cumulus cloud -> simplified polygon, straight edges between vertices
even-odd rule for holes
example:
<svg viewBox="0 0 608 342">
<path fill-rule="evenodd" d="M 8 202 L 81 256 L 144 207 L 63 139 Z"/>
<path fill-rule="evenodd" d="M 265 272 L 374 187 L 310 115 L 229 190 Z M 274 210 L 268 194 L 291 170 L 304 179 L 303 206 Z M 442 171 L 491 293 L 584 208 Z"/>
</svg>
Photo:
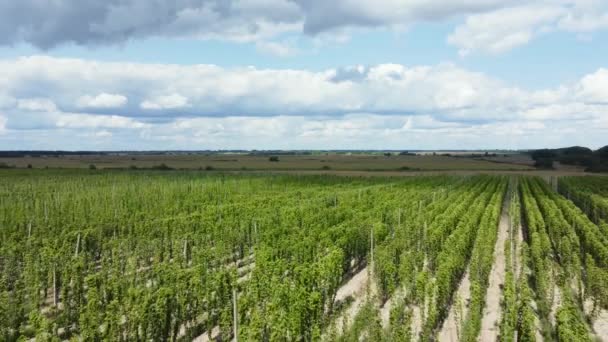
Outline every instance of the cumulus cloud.
<svg viewBox="0 0 608 342">
<path fill-rule="evenodd" d="M 398 27 L 420 21 L 442 20 L 464 14 L 482 12 L 520 2 L 519 0 L 472 0 L 452 1 L 448 2 L 439 0 L 381 0 L 377 1 L 357 0 L 339 0 L 335 1 L 315 0 L 294 0 L 302 9 L 305 20 L 304 31 L 309 34 L 316 34 L 333 29 L 347 27 Z"/>
<path fill-rule="evenodd" d="M 459 48 L 459 53 L 464 56 L 474 52 L 478 52 L 494 54 L 501 53 L 526 44 L 537 37 L 550 32 L 561 31 L 577 33 L 587 33 L 601 29 L 608 28 L 608 2 L 595 0 L 553 0 L 549 1 L 538 0 L 526 2 L 515 6 L 507 6 L 486 12 L 467 15 L 463 24 L 457 26 L 447 39 L 448 43 Z"/>
<path fill-rule="evenodd" d="M 574 1 L 566 2 L 569 6 L 567 13 L 561 17 L 558 26 L 561 29 L 573 32 L 588 32 L 608 28 L 608 5 L 605 1 L 599 0 L 580 0 Z"/>
<path fill-rule="evenodd" d="M 472 52 L 499 53 L 527 43 L 546 32 L 563 31 L 588 34 L 608 27 L 608 2 L 600 0 L 470 0 L 449 1 L 439 0 L 191 0 L 106 0 L 71 0 L 55 1 L 22 0 L 0 2 L 0 46 L 26 42 L 43 49 L 48 49 L 67 43 L 82 45 L 120 44 L 126 41 L 154 37 L 198 39 L 218 39 L 239 42 L 254 42 L 260 52 L 281 56 L 292 56 L 297 49 L 275 40 L 287 33 L 335 37 L 331 41 L 342 40 L 358 28 L 380 28 L 401 30 L 419 22 L 444 22 L 464 19 L 447 38 L 448 43 L 457 47 L 463 56 Z"/>
<path fill-rule="evenodd" d="M 7 118 L 5 116 L 1 115 L 0 116 L 0 133 L 2 133 L 7 130 L 6 129 Z"/>
<path fill-rule="evenodd" d="M 604 68 L 584 77 L 575 84 L 529 92 L 480 73 L 472 72 L 451 64 L 407 67 L 399 64 L 385 64 L 319 71 L 246 68 L 223 68 L 212 65 L 182 65 L 115 63 L 35 56 L 0 61 L 0 79 L 4 80 L 4 97 L 17 99 L 17 107 L 23 111 L 44 111 L 81 112 L 81 107 L 90 107 L 97 114 L 139 117 L 171 118 L 178 116 L 265 116 L 288 115 L 341 115 L 356 112 L 384 114 L 431 114 L 450 120 L 505 119 L 521 109 L 565 102 L 590 103 L 605 102 L 608 95 L 605 91 L 608 73 Z M 100 95 L 79 97 L 83 93 Z M 46 85 L 41 95 L 40 84 Z M 80 98 L 75 105 L 73 98 Z"/>
<path fill-rule="evenodd" d="M 290 149 L 390 149 L 484 148 L 526 148 L 564 145 L 564 141 L 598 148 L 602 141 L 602 134 L 608 133 L 608 125 L 589 127 L 586 121 L 539 120 L 496 122 L 480 124 L 445 122 L 431 116 L 391 115 L 378 115 L 370 113 L 361 113 L 332 117 L 284 116 L 266 117 L 220 117 L 181 118 L 171 123 L 152 126 L 142 131 L 141 139 L 149 146 L 163 146 L 163 148 L 176 148 L 243 149 L 274 149 L 279 148 Z M 580 129 L 585 129 L 587 137 L 580 136 Z"/>
<path fill-rule="evenodd" d="M 151 110 L 174 109 L 183 108 L 189 106 L 187 98 L 179 94 L 170 94 L 172 95 L 160 96 L 155 99 L 151 100 L 146 100 L 141 103 L 141 108 L 144 109 Z"/>
<path fill-rule="evenodd" d="M 148 126 L 144 123 L 140 122 L 131 118 L 115 115 L 105 116 L 82 113 L 61 113 L 54 116 L 53 117 L 56 127 L 65 128 L 143 128 Z"/>
<path fill-rule="evenodd" d="M 115 108 L 124 106 L 128 101 L 126 97 L 122 95 L 116 94 L 112 94 L 102 93 L 95 96 L 85 95 L 80 97 L 77 101 L 76 105 L 81 108 Z"/>
<path fill-rule="evenodd" d="M 52 100 L 44 98 L 27 98 L 18 100 L 18 103 L 17 107 L 22 110 L 28 111 L 39 112 L 52 112 L 58 110 L 55 104 Z"/>
<path fill-rule="evenodd" d="M 588 99 L 591 101 L 601 103 L 608 104 L 608 69 L 602 68 L 594 73 L 584 76 L 577 87 L 578 94 L 581 98 Z"/>
<path fill-rule="evenodd" d="M 559 134 L 560 130 L 576 128 L 596 132 L 583 137 L 590 142 L 608 129 L 605 112 L 608 107 L 608 71 L 601 69 L 584 76 L 578 81 L 545 89 L 531 91 L 513 86 L 497 79 L 450 64 L 411 66 L 384 64 L 314 71 L 291 69 L 225 68 L 212 65 L 178 65 L 100 62 L 39 56 L 0 60 L 5 139 L 34 130 L 64 134 L 59 132 L 76 132 L 94 137 L 99 132 L 108 131 L 117 143 L 139 142 L 143 148 L 159 147 L 248 148 L 322 148 L 324 143 L 328 148 L 364 147 L 377 141 L 378 147 L 396 147 L 420 142 L 414 138 L 437 137 L 463 138 L 463 145 L 487 141 L 508 141 L 508 137 L 491 139 L 490 131 L 500 129 L 502 134 L 515 134 L 528 137 L 543 129 Z M 159 141 L 170 142 L 175 145 L 161 145 Z M 61 139 L 74 139 L 68 135 Z"/>
<path fill-rule="evenodd" d="M 146 125 L 140 128 L 105 128 L 94 125 L 87 127 L 51 129 L 16 131 L 8 129 L 0 137 L 0 144 L 26 149 L 158 149 L 383 149 L 512 148 L 557 147 L 567 143 L 599 147 L 608 131 L 608 121 L 595 119 L 592 126 L 589 121 L 551 120 L 538 120 L 495 122 L 481 124 L 446 122 L 432 116 L 422 115 L 381 115 L 360 113 L 333 117 L 314 116 L 232 117 L 212 117 L 178 118 L 170 122 Z M 89 138 L 85 139 L 74 139 L 75 136 Z"/>
<path fill-rule="evenodd" d="M 531 5 L 498 10 L 493 12 L 469 16 L 463 25 L 457 27 L 448 37 L 448 43 L 460 47 L 460 55 L 466 55 L 473 51 L 480 50 L 491 53 L 501 53 L 518 46 L 526 44 L 542 30 L 543 25 L 554 24 L 565 12 L 562 8 L 549 6 L 535 6 Z"/>
<path fill-rule="evenodd" d="M 17 102 L 14 98 L 4 94 L 0 93 L 0 109 L 9 108 L 14 107 Z"/>
<path fill-rule="evenodd" d="M 0 44 L 13 44 L 17 42 L 24 41 L 45 49 L 61 44 L 70 42 L 83 45 L 120 43 L 127 40 L 155 36 L 171 37 L 218 38 L 237 40 L 250 40 L 296 29 L 300 26 L 301 16 L 297 6 L 286 0 L 256 0 L 252 1 L 230 0 L 111 0 L 105 1 L 87 0 L 40 1 L 36 0 L 0 1 Z"/>
<path fill-rule="evenodd" d="M 378 28 L 400 30 L 421 22 L 441 22 L 463 20 L 446 39 L 448 43 L 456 47 L 463 56 L 476 52 L 498 54 L 523 45 L 548 32 L 560 31 L 571 32 L 590 40 L 592 32 L 608 28 L 608 4 L 601 0 L 457 0 L 452 1 L 436 0 L 250 0 L 112 0 L 71 0 L 53 1 L 21 0 L 0 2 L 0 46 L 26 42 L 43 49 L 49 49 L 62 44 L 72 43 L 80 45 L 121 44 L 127 41 L 155 37 L 198 39 L 216 39 L 240 42 L 254 42 L 258 51 L 282 57 L 291 56 L 297 52 L 297 47 L 278 41 L 286 34 L 301 34 L 334 41 L 343 41 L 360 28 Z"/>
<path fill-rule="evenodd" d="M 368 72 L 368 68 L 362 65 L 358 65 L 356 66 L 352 66 L 340 68 L 334 71 L 330 78 L 331 81 L 339 83 L 340 82 L 359 82 L 364 80 L 367 76 Z"/>
<path fill-rule="evenodd" d="M 86 0 L 42 1 L 34 0 L 6 1 L 0 3 L 0 44 L 12 44 L 22 41 L 28 42 L 45 49 L 69 42 L 83 45 L 119 43 L 128 40 L 155 36 L 205 39 L 216 38 L 240 41 L 251 41 L 275 36 L 282 33 L 296 31 L 314 34 L 342 27 L 400 26 L 420 20 L 438 20 L 456 15 L 487 10 L 520 1 L 514 0 L 472 0 L 454 1 L 447 4 L 443 1 L 365 0 L 213 0 L 110 0 L 106 1 Z"/>
<path fill-rule="evenodd" d="M 109 94 L 121 94 L 130 100 L 123 107 L 94 109 L 97 114 L 132 116 L 136 117 L 209 116 L 241 115 L 246 116 L 301 115 L 338 115 L 355 112 L 369 112 L 382 114 L 401 113 L 431 113 L 448 118 L 454 115 L 465 118 L 480 117 L 491 117 L 502 108 L 511 108 L 525 104 L 533 95 L 536 101 L 542 101 L 547 95 L 525 92 L 480 73 L 472 72 L 450 64 L 408 67 L 397 64 L 390 64 L 319 71 L 246 68 L 223 68 L 212 65 L 183 65 L 116 63 L 104 63 L 92 61 L 36 56 L 0 61 L 0 79 L 3 79 L 6 96 L 25 99 L 43 95 L 53 100 L 45 108 L 50 111 L 55 107 L 63 111 L 79 112 L 82 108 L 74 103 L 74 99 L 85 94 L 99 94 L 101 89 Z M 46 85 L 41 92 L 40 84 Z M 39 104 L 38 110 L 45 109 Z"/>
</svg>

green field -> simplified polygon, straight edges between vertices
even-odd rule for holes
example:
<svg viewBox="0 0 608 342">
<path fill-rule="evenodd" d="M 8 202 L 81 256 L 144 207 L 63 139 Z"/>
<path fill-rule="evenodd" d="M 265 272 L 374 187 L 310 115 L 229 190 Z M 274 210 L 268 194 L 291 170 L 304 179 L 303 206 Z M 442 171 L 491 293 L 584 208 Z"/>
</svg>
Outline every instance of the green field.
<svg viewBox="0 0 608 342">
<path fill-rule="evenodd" d="M 572 178 L 550 184 L 537 177 L 496 175 L 385 177 L 368 178 L 308 175 L 202 173 L 193 171 L 0 170 L 0 340 L 169 341 L 229 340 L 236 336 L 243 341 L 344 341 L 475 340 L 526 341 L 543 340 L 588 341 L 605 336 L 608 319 L 608 233 L 604 225 L 558 192 L 608 187 L 608 177 Z"/>
</svg>

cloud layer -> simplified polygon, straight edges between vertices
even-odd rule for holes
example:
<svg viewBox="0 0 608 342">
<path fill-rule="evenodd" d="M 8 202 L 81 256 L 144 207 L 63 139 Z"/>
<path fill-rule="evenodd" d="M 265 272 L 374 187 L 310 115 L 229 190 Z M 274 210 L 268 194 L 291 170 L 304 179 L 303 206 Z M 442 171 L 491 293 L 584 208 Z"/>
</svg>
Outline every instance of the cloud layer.
<svg viewBox="0 0 608 342">
<path fill-rule="evenodd" d="M 115 63 L 35 56 L 0 61 L 0 142 L 16 148 L 42 148 L 36 142 L 46 136 L 45 148 L 66 148 L 72 144 L 86 144 L 78 148 L 169 148 L 354 148 L 525 147 L 542 146 L 555 140 L 557 145 L 579 143 L 596 147 L 604 143 L 601 137 L 608 133 L 608 70 L 600 69 L 572 83 L 534 91 L 515 87 L 481 73 L 474 72 L 449 64 L 409 67 L 397 64 L 386 64 L 319 71 L 246 68 L 223 68 L 212 65 L 186 65 Z M 86 140 L 74 138 L 83 134 L 87 136 Z"/>
<path fill-rule="evenodd" d="M 251 40 L 290 30 L 301 20 L 299 11 L 296 5 L 285 0 L 153 0 L 71 0 L 51 1 L 23 0 L 0 2 L 0 44 L 11 44 L 21 41 L 25 41 L 44 49 L 51 48 L 63 43 L 72 42 L 80 45 L 121 43 L 128 40 L 151 37 L 208 38 L 218 38 L 238 40 Z"/>
<path fill-rule="evenodd" d="M 448 37 L 448 43 L 458 47 L 461 55 L 466 55 L 473 52 L 483 52 L 493 54 L 498 54 L 528 43 L 539 36 L 549 33 L 559 31 L 578 33 L 587 33 L 608 28 L 608 3 L 600 0 L 562 0 L 538 1 L 526 2 L 516 6 L 500 8 L 487 12 L 468 15 L 464 23 L 456 27 Z"/>
<path fill-rule="evenodd" d="M 343 34 L 354 28 L 374 28 L 401 29 L 420 22 L 462 21 L 447 38 L 448 43 L 458 48 L 462 55 L 474 52 L 499 53 L 524 44 L 545 33 L 555 31 L 586 33 L 608 28 L 608 2 L 601 0 L 465 0 L 447 2 L 442 0 L 234 0 L 69 0 L 55 1 L 22 0 L 0 2 L 0 46 L 26 42 L 46 50 L 68 42 L 83 45 L 118 44 L 131 40 L 155 37 L 209 39 L 255 42 L 261 51 L 283 56 L 292 54 L 294 49 L 272 40 L 287 32 L 312 36 L 320 34 Z"/>
</svg>

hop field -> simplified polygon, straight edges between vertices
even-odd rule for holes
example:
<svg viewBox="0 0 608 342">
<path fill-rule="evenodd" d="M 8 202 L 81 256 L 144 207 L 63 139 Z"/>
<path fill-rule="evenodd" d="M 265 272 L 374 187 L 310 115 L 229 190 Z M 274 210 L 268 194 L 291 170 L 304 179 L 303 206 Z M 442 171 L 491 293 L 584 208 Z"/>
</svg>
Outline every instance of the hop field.
<svg viewBox="0 0 608 342">
<path fill-rule="evenodd" d="M 608 338 L 608 240 L 605 207 L 608 179 L 567 177 L 549 184 L 540 178 L 521 176 L 436 176 L 397 178 L 362 178 L 329 176 L 205 174 L 200 172 L 7 170 L 0 172 L 0 340 L 163 341 L 241 340 L 246 341 L 541 341 L 590 341 Z"/>
</svg>

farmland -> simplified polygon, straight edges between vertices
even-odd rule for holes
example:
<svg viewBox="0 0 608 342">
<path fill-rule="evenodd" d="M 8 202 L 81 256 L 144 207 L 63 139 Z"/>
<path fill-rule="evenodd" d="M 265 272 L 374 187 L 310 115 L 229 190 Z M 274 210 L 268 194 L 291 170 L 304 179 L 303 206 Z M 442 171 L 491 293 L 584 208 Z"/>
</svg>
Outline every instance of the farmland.
<svg viewBox="0 0 608 342">
<path fill-rule="evenodd" d="M 443 175 L 400 177 L 341 177 L 329 175 L 208 173 L 195 171 L 57 170 L 0 170 L 0 341 L 30 340 L 139 341 L 201 341 L 237 339 L 244 341 L 554 341 L 581 341 L 608 340 L 608 210 L 608 177 L 539 177 L 515 175 Z"/>
<path fill-rule="evenodd" d="M 441 155 L 394 155 L 387 156 L 380 153 L 361 153 L 357 154 L 329 152 L 294 155 L 277 155 L 277 161 L 269 161 L 271 154 L 256 155 L 233 153 L 218 153 L 212 154 L 192 153 L 176 154 L 147 152 L 135 154 L 94 154 L 72 155 L 28 155 L 17 157 L 1 157 L 0 163 L 25 169 L 29 165 L 33 168 L 66 168 L 71 169 L 88 168 L 92 165 L 99 169 L 144 169 L 157 168 L 161 165 L 174 169 L 210 170 L 223 171 L 329 171 L 333 172 L 356 171 L 379 172 L 451 171 L 455 170 L 526 171 L 535 170 L 532 166 L 533 162 L 528 155 L 520 154 L 482 158 L 474 158 L 469 155 L 458 155 L 453 153 L 449 156 L 445 153 Z"/>
</svg>

